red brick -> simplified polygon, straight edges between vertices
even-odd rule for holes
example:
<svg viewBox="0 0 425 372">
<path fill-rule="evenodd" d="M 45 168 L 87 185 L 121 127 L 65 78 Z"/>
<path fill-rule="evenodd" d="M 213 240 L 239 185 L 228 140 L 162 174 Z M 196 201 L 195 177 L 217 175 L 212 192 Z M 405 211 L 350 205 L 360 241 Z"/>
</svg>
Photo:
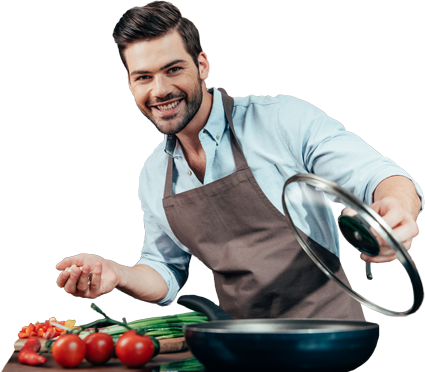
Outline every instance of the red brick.
<svg viewBox="0 0 425 372">
<path fill-rule="evenodd" d="M 245 95 L 250 96 L 261 96 L 261 89 L 256 89 L 258 90 L 254 90 L 250 92 L 246 92 L 248 93 Z"/>
<path fill-rule="evenodd" d="M 302 92 L 304 88 L 304 84 L 302 83 L 289 83 L 286 85 L 286 89 L 288 92 L 288 94 L 297 93 Z"/>
<path fill-rule="evenodd" d="M 387 269 L 388 279 L 392 281 L 398 282 L 402 282 L 403 280 L 403 275 L 401 272 L 401 270 L 395 267 L 387 267 Z"/>
<path fill-rule="evenodd" d="M 399 337 L 398 335 L 397 342 L 404 343 L 409 343 L 409 335 L 400 335 Z M 408 372 L 408 369 L 407 370 Z"/>
<path fill-rule="evenodd" d="M 202 42 L 205 46 L 207 44 L 216 43 L 217 41 L 221 41 L 226 40 L 230 38 L 230 34 L 229 30 L 221 30 L 223 31 L 218 31 L 211 33 L 213 34 L 204 35 L 202 38 Z"/>
<path fill-rule="evenodd" d="M 196 0 L 192 1 L 189 1 L 187 4 L 187 11 L 188 13 L 193 12 L 193 11 L 198 9 L 198 1 Z"/>
<path fill-rule="evenodd" d="M 404 82 L 406 83 L 397 83 L 397 88 L 402 88 L 407 87 L 409 86 L 409 82 Z"/>
<path fill-rule="evenodd" d="M 270 83 L 249 82 L 251 83 L 249 83 L 245 81 L 238 81 L 237 90 L 248 89 L 257 87 L 261 85 L 265 85 Z"/>
<path fill-rule="evenodd" d="M 378 266 L 372 266 L 372 270 L 373 280 L 382 280 L 382 269 Z M 366 271 L 366 267 L 362 267 L 362 275 L 361 275 L 363 280 L 367 280 Z"/>
<path fill-rule="evenodd" d="M 358 270 L 357 272 L 357 267 L 349 267 L 343 266 L 342 268 L 344 269 L 345 275 L 347 275 L 348 280 L 357 280 L 359 279 Z"/>
<path fill-rule="evenodd" d="M 238 67 L 227 70 L 227 78 L 228 80 L 233 79 L 235 79 L 242 76 L 242 67 Z"/>
<path fill-rule="evenodd" d="M 195 282 L 202 282 L 202 276 L 203 278 L 202 270 L 195 270 L 190 272 L 190 280 L 191 280 Z"/>
<path fill-rule="evenodd" d="M 237 51 L 239 47 L 237 39 L 232 41 L 227 42 L 229 43 L 224 43 L 223 48 L 224 46 L 224 53 L 228 53 Z"/>
<path fill-rule="evenodd" d="M 194 23 L 197 22 L 198 22 L 198 14 L 197 12 L 195 13 L 194 13 L 187 14 L 183 17 Z"/>
<path fill-rule="evenodd" d="M 409 167 L 409 165 L 407 161 L 408 160 L 404 158 L 402 159 L 393 159 L 393 162 L 397 164 L 397 165 L 405 170 Z"/>
<path fill-rule="evenodd" d="M 400 331 L 408 331 L 410 327 L 425 327 L 425 316 L 387 316 L 383 319 L 385 319 L 385 328 L 389 330 Z"/>
<path fill-rule="evenodd" d="M 240 63 L 244 63 L 245 61 L 245 52 L 241 52 L 243 53 L 233 54 L 233 55 L 220 58 L 217 58 L 214 62 L 214 66 L 216 70 L 220 69 L 221 68 L 239 64 Z"/>
<path fill-rule="evenodd" d="M 379 342 L 391 342 L 390 337 L 388 334 L 389 333 L 381 333 L 379 336 Z"/>
<path fill-rule="evenodd" d="M 318 103 L 324 103 L 328 102 L 328 92 L 324 90 L 325 91 L 320 92 L 305 94 L 303 94 L 299 97 L 304 101 L 306 101 L 311 103 L 314 105 Z"/>
<path fill-rule="evenodd" d="M 365 284 L 353 283 L 353 289 L 358 293 L 369 296 L 391 297 L 395 297 L 395 290 L 394 285 L 390 284 Z"/>
<path fill-rule="evenodd" d="M 218 5 L 214 8 L 214 12 L 216 16 L 232 12 L 236 10 L 245 10 L 245 0 L 236 0 L 238 1 L 234 1 L 222 5 Z"/>
<path fill-rule="evenodd" d="M 279 85 L 276 87 L 267 88 L 266 93 L 268 96 L 275 97 L 281 94 L 282 94 L 282 87 L 283 86 Z"/>
<path fill-rule="evenodd" d="M 392 311 L 397 311 L 401 313 L 404 312 L 409 311 L 410 309 L 409 303 L 406 301 L 392 301 L 391 300 L 390 305 Z"/>
<path fill-rule="evenodd" d="M 404 103 L 403 95 L 404 94 L 400 92 L 398 93 L 390 94 L 386 96 L 383 96 L 382 99 L 384 103 L 384 107 L 390 106 L 393 105 L 397 105 L 401 103 Z"/>
<path fill-rule="evenodd" d="M 203 285 L 201 284 L 186 284 L 182 289 L 182 294 L 187 294 L 202 293 L 202 292 L 204 289 Z"/>
<path fill-rule="evenodd" d="M 245 25 L 239 25 L 241 26 L 236 26 L 234 30 L 234 35 L 236 36 L 245 35 Z"/>
<path fill-rule="evenodd" d="M 384 128 L 385 138 L 388 139 L 394 139 L 403 138 L 404 136 L 404 128 L 403 124 L 397 124 L 393 125 L 388 126 L 390 127 L 386 127 Z"/>
<path fill-rule="evenodd" d="M 341 89 L 339 88 L 334 88 L 332 96 L 332 99 L 335 101 L 340 101 L 341 99 Z"/>
<path fill-rule="evenodd" d="M 372 122 L 372 124 L 377 124 L 388 123 L 392 121 L 409 120 L 409 109 L 408 107 L 404 107 L 402 108 L 395 109 L 388 111 L 381 112 L 378 114 L 374 114 L 371 116 Z"/>
<path fill-rule="evenodd" d="M 422 186 L 422 173 L 413 173 L 409 175 L 417 182 L 417 183 L 421 188 Z M 424 238 L 425 240 L 425 237 Z"/>
<path fill-rule="evenodd" d="M 345 93 L 347 98 L 351 98 L 361 96 L 363 96 L 367 94 L 371 94 L 380 92 L 388 90 L 391 90 L 391 83 L 364 83 L 366 84 L 353 85 L 346 87 L 346 89 Z"/>
<path fill-rule="evenodd" d="M 377 141 L 379 137 L 378 134 L 378 130 L 376 129 L 372 129 L 368 130 L 363 130 L 359 132 L 359 136 L 362 140 L 366 142 L 370 142 Z"/>
<path fill-rule="evenodd" d="M 360 116 L 353 116 L 349 118 L 343 119 L 339 119 L 339 122 L 343 125 L 346 130 L 355 129 L 360 127 L 364 127 L 366 125 L 363 115 L 358 115 Z"/>
<path fill-rule="evenodd" d="M 223 74 L 220 70 L 220 72 L 216 72 L 215 74 L 210 74 L 208 75 L 208 79 L 211 84 L 218 83 L 221 81 L 223 81 Z"/>
<path fill-rule="evenodd" d="M 210 18 L 210 10 L 208 9 L 204 9 L 201 14 L 201 19 L 206 19 Z"/>
<path fill-rule="evenodd" d="M 212 21 L 205 22 L 205 29 L 206 31 L 210 31 L 214 29 L 219 27 L 220 24 L 219 23 L 218 19 L 215 19 Z"/>
<path fill-rule="evenodd" d="M 400 142 L 400 150 L 403 155 L 405 155 L 409 153 L 409 141 L 405 141 L 407 142 Z"/>
<path fill-rule="evenodd" d="M 376 145 L 372 146 L 375 150 L 379 152 L 382 156 L 386 156 L 387 158 L 394 155 L 394 147 L 392 143 L 388 143 L 390 144 L 382 145 Z"/>
<path fill-rule="evenodd" d="M 214 46 L 206 47 L 205 50 L 205 54 L 209 57 L 216 56 L 219 52 L 218 45 L 212 45 Z"/>
<path fill-rule="evenodd" d="M 334 105 L 334 110 L 335 116 L 350 114 L 356 112 L 375 110 L 377 109 L 376 101 L 376 97 L 372 97 L 361 100 L 357 100 L 345 103 L 341 103 L 338 105 Z"/>
<path fill-rule="evenodd" d="M 310 83 L 310 89 L 324 88 L 325 87 L 329 84 L 327 83 L 323 83 L 314 82 Z"/>
<path fill-rule="evenodd" d="M 239 23 L 239 13 L 235 13 L 235 14 L 230 15 L 226 17 L 224 17 L 224 24 L 226 27 L 229 26 L 233 25 L 237 23 Z"/>
</svg>

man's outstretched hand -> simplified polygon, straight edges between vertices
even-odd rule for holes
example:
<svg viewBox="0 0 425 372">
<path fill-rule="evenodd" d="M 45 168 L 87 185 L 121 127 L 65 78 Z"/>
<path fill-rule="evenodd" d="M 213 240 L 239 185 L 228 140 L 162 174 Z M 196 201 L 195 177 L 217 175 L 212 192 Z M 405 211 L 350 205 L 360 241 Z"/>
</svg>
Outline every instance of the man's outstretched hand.
<svg viewBox="0 0 425 372">
<path fill-rule="evenodd" d="M 78 297 L 91 298 L 95 298 L 112 291 L 118 284 L 117 265 L 113 262 L 96 255 L 86 254 L 81 254 L 66 258 L 56 265 L 56 269 L 62 271 L 57 280 L 58 287 L 64 288 L 66 292 Z M 73 265 L 77 265 L 69 272 L 64 270 Z M 89 276 L 92 271 L 90 286 L 89 283 Z"/>
</svg>

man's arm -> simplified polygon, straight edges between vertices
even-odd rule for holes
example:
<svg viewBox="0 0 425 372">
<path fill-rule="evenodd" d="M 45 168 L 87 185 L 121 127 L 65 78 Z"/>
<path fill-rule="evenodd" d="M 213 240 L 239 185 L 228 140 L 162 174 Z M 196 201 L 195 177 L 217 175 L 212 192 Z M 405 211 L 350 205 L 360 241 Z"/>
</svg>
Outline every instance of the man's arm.
<svg viewBox="0 0 425 372">
<path fill-rule="evenodd" d="M 106 259 L 96 255 L 84 254 L 80 254 L 75 256 L 66 258 L 55 267 L 59 270 L 63 270 L 74 265 L 78 266 L 70 272 L 64 270 L 59 276 L 57 282 L 58 286 L 64 288 L 66 292 L 78 297 L 91 298 L 95 298 L 110 292 L 115 288 L 138 299 L 149 302 L 158 302 L 165 298 L 168 292 L 168 287 L 162 276 L 158 272 L 146 265 L 137 265 L 133 267 L 128 267 Z M 90 285 L 88 283 L 90 272 L 92 273 Z"/>
</svg>

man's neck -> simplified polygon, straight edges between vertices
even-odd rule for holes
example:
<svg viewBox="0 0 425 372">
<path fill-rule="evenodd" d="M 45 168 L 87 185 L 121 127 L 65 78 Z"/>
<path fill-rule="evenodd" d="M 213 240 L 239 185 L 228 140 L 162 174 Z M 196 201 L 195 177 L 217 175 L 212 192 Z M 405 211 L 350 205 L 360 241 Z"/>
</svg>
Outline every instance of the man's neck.
<svg viewBox="0 0 425 372">
<path fill-rule="evenodd" d="M 176 134 L 178 138 L 187 162 L 196 175 L 199 180 L 203 182 L 206 164 L 206 156 L 198 136 L 202 128 L 206 125 L 212 108 L 213 100 L 213 95 L 207 92 L 205 85 L 203 85 L 203 99 L 200 107 L 197 113 L 188 125 L 180 133 Z"/>
</svg>

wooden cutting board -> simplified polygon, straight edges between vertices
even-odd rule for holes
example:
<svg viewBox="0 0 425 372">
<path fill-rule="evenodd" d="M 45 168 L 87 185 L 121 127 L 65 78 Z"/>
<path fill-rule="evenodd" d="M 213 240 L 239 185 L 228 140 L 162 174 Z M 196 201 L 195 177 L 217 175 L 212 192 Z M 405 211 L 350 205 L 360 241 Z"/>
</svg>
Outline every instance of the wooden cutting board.
<svg viewBox="0 0 425 372">
<path fill-rule="evenodd" d="M 187 349 L 187 345 L 184 337 L 176 337 L 178 338 L 165 339 L 159 340 L 160 345 L 160 349 L 159 353 L 161 354 L 166 353 L 170 353 L 182 351 Z M 14 347 L 16 351 L 21 350 L 27 339 L 20 339 L 15 342 Z M 41 350 L 45 350 L 45 344 L 47 340 L 44 338 L 39 338 L 41 345 Z"/>
</svg>

